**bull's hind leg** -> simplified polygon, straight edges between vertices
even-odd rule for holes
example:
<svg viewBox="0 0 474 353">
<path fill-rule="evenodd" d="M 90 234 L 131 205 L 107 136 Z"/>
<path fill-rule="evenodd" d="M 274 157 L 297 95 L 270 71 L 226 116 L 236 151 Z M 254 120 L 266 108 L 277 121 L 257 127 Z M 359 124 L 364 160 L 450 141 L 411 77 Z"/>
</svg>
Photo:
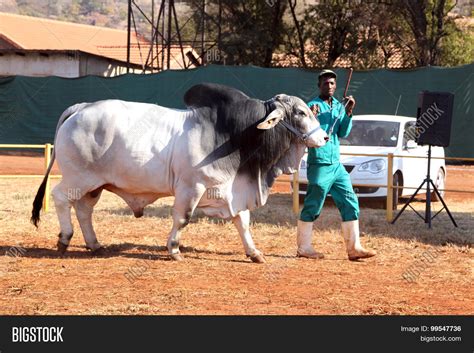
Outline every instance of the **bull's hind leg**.
<svg viewBox="0 0 474 353">
<path fill-rule="evenodd" d="M 232 220 L 238 231 L 243 243 L 245 250 L 246 254 L 253 262 L 258 263 L 266 263 L 265 259 L 262 253 L 256 248 L 251 235 L 250 230 L 250 210 L 246 210 L 238 213 Z"/>
<path fill-rule="evenodd" d="M 93 228 L 92 219 L 93 208 L 97 203 L 100 197 L 102 190 L 100 189 L 88 193 L 74 203 L 74 207 L 76 212 L 76 216 L 79 222 L 87 248 L 91 250 L 95 253 L 101 248 L 101 244 L 97 241 L 96 234 Z"/>
<path fill-rule="evenodd" d="M 168 238 L 167 246 L 171 259 L 179 261 L 183 260 L 179 247 L 180 233 L 181 231 L 189 222 L 195 209 L 206 189 L 203 185 L 197 185 L 193 190 L 177 190 L 174 204 L 172 218 L 173 216 L 173 225 Z"/>
<path fill-rule="evenodd" d="M 73 189 L 65 187 L 64 181 L 55 186 L 52 192 L 53 197 L 56 211 L 60 225 L 60 230 L 58 244 L 57 242 L 58 251 L 62 254 L 66 251 L 71 239 L 73 235 L 73 226 L 71 220 L 71 210 L 73 199 L 71 193 Z"/>
</svg>

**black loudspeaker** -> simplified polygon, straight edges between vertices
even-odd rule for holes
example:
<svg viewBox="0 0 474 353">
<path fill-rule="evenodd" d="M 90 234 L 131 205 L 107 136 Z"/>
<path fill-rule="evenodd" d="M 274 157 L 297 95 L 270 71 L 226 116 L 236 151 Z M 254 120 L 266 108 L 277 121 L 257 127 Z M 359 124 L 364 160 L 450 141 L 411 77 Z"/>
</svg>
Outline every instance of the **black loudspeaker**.
<svg viewBox="0 0 474 353">
<path fill-rule="evenodd" d="M 418 100 L 417 118 L 416 125 L 416 141 L 418 145 L 427 145 L 447 147 L 450 142 L 452 115 L 454 99 L 454 94 L 447 92 L 435 92 L 423 91 L 419 93 Z"/>
</svg>

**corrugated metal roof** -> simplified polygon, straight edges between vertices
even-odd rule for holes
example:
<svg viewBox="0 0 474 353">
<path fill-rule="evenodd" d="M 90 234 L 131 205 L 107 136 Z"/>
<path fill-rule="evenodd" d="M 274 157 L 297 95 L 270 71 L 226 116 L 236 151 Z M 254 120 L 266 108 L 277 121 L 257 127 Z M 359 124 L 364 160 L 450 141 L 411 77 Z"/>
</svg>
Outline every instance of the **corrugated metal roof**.
<svg viewBox="0 0 474 353">
<path fill-rule="evenodd" d="M 0 36 L 4 37 L 11 45 L 18 49 L 51 50 L 77 50 L 126 62 L 127 58 L 127 31 L 109 28 L 74 23 L 6 13 L 0 13 Z M 130 62 L 139 65 L 144 65 L 150 46 L 149 42 L 136 36 L 132 31 Z M 183 63 L 180 48 L 176 46 L 171 48 L 171 56 L 170 65 L 172 69 L 179 69 L 189 66 L 188 62 Z M 185 52 L 192 51 L 192 46 L 184 46 Z"/>
</svg>

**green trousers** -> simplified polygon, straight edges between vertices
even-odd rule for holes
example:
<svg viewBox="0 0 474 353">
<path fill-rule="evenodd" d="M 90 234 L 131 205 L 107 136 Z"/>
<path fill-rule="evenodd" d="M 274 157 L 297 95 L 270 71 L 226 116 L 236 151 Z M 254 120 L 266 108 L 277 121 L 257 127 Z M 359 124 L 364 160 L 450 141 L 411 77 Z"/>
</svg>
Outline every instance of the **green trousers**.
<svg viewBox="0 0 474 353">
<path fill-rule="evenodd" d="M 309 164 L 307 169 L 308 183 L 307 192 L 304 201 L 304 206 L 300 215 L 300 220 L 306 222 L 312 222 L 318 218 L 320 214 L 328 192 L 330 192 L 333 199 L 340 212 L 343 221 L 350 221 L 359 219 L 359 206 L 357 197 L 354 192 L 349 175 L 341 163 L 334 163 L 332 164 Z"/>
</svg>

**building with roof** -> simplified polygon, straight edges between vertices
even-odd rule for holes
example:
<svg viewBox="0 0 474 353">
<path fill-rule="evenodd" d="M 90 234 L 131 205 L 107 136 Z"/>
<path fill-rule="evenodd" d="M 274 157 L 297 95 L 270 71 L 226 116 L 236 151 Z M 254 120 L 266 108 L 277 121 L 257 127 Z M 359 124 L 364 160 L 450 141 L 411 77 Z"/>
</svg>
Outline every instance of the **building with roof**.
<svg viewBox="0 0 474 353">
<path fill-rule="evenodd" d="M 372 58 L 372 60 L 377 63 L 374 66 L 392 69 L 401 69 L 407 67 L 406 54 L 401 50 L 392 46 L 384 53 L 380 48 Z M 279 67 L 300 67 L 302 66 L 300 58 L 295 55 L 293 55 L 282 53 L 273 53 L 272 65 Z M 332 66 L 336 68 L 349 68 L 355 66 L 351 59 L 348 55 L 343 55 L 338 58 Z M 307 63 L 311 66 L 311 58 L 309 53 L 319 50 L 310 44 L 305 45 L 306 54 L 305 58 Z M 365 63 L 366 65 L 371 63 Z"/>
<path fill-rule="evenodd" d="M 54 75 L 64 77 L 78 77 L 87 75 L 114 76 L 127 72 L 127 31 L 103 27 L 94 26 L 5 13 L 0 13 L 0 75 L 14 75 L 43 76 Z M 151 44 L 146 40 L 131 33 L 130 62 L 129 71 L 133 73 L 148 73 L 160 71 L 156 61 L 152 62 L 151 56 L 160 55 L 160 48 Z M 170 49 L 170 69 L 181 69 L 194 67 L 187 57 L 183 55 L 180 47 L 176 46 Z M 184 46 L 184 52 L 191 52 L 195 54 L 191 46 Z"/>
</svg>

